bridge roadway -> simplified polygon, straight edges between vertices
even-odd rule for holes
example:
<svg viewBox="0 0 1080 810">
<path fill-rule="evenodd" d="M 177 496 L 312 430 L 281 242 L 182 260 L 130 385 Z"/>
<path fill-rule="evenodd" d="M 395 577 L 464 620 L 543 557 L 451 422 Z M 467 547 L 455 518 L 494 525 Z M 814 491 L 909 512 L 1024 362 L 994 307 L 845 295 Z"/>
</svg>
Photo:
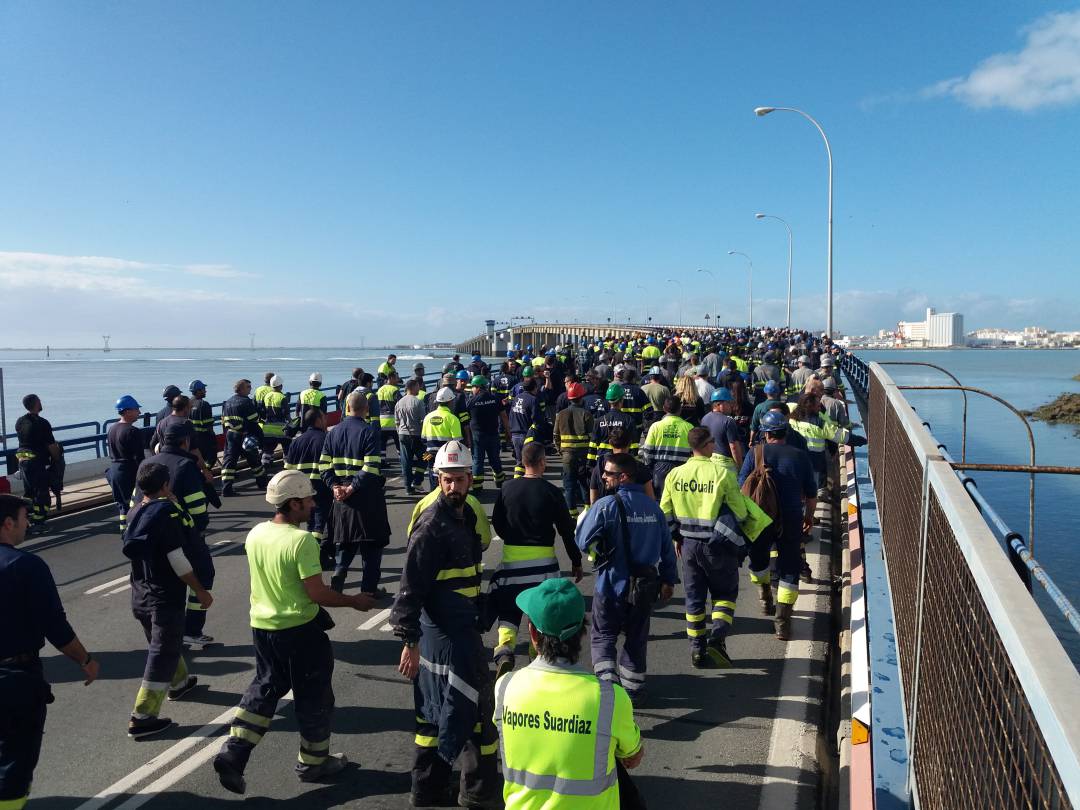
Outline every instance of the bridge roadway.
<svg viewBox="0 0 1080 810">
<path fill-rule="evenodd" d="M 85 688 L 78 669 L 46 645 L 45 670 L 55 692 L 29 807 L 54 810 L 129 810 L 148 805 L 154 810 L 225 807 L 241 798 L 222 790 L 208 762 L 253 671 L 253 652 L 247 616 L 249 587 L 243 540 L 250 526 L 270 516 L 269 507 L 248 480 L 242 482 L 237 496 L 212 515 L 208 542 L 215 556 L 217 577 L 207 630 L 218 643 L 187 655 L 200 686 L 182 701 L 166 704 L 163 712 L 178 724 L 159 737 L 137 742 L 126 737 L 126 724 L 145 662 L 145 641 L 131 613 L 126 568 L 111 507 L 57 520 L 51 534 L 23 545 L 49 563 L 74 628 L 101 664 L 101 680 Z M 647 703 L 635 713 L 645 737 L 646 757 L 635 775 L 650 806 L 704 807 L 718 798 L 735 807 L 811 808 L 819 787 L 816 748 L 824 670 L 825 637 L 829 605 L 826 558 L 818 553 L 823 543 L 813 543 L 810 557 L 816 578 L 800 598 L 794 623 L 796 640 L 784 645 L 773 639 L 770 619 L 761 616 L 744 567 L 735 630 L 728 647 L 738 666 L 729 671 L 697 671 L 690 669 L 681 595 L 656 610 L 650 641 Z M 395 672 L 401 646 L 385 624 L 390 601 L 373 611 L 332 610 L 337 626 L 331 632 L 336 658 L 332 751 L 348 754 L 349 769 L 332 784 L 302 784 L 292 772 L 299 737 L 291 704 L 282 704 L 271 730 L 254 753 L 247 773 L 248 797 L 257 806 L 407 808 L 413 729 L 412 687 Z M 383 584 L 396 592 L 405 543 L 405 526 L 414 501 L 393 481 L 387 489 L 393 536 L 384 559 Z M 484 558 L 490 570 L 499 559 L 498 539 Z M 481 499 L 490 513 L 495 495 L 490 482 Z M 593 578 L 587 571 L 582 590 L 591 595 Z M 354 570 L 346 589 L 358 587 L 359 572 Z"/>
</svg>

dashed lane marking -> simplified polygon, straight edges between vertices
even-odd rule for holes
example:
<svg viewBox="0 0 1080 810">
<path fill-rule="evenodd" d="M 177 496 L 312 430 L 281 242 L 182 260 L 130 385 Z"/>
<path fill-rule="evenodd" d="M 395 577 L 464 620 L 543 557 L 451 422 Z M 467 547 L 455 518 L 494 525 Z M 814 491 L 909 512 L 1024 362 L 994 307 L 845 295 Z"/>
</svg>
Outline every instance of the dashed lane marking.
<svg viewBox="0 0 1080 810">
<path fill-rule="evenodd" d="M 87 595 L 91 595 L 103 591 L 120 584 L 128 581 L 129 575 L 125 574 L 124 576 L 96 586 L 84 592 Z"/>
<path fill-rule="evenodd" d="M 387 619 L 390 613 L 390 608 L 386 608 L 365 621 L 356 629 L 361 630 L 369 630 Z"/>
</svg>

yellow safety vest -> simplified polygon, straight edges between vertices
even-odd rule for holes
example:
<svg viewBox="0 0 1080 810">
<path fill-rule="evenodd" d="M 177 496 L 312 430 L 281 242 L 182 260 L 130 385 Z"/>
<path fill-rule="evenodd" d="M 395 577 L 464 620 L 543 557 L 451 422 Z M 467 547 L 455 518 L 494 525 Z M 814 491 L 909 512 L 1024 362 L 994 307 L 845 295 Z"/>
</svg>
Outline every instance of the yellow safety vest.
<svg viewBox="0 0 1080 810">
<path fill-rule="evenodd" d="M 641 747 L 640 731 L 634 721 L 630 700 L 621 686 L 602 680 L 576 665 L 553 664 L 539 658 L 523 669 L 505 674 L 495 685 L 496 701 L 494 719 L 499 729 L 506 810 L 618 810 L 619 792 L 615 760 L 634 756 Z"/>
</svg>

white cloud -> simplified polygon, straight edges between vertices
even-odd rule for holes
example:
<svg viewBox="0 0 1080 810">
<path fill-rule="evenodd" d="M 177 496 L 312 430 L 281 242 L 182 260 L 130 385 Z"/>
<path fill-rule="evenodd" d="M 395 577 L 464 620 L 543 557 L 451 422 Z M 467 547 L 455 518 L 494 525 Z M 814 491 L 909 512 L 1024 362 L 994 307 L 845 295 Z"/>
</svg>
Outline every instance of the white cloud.
<svg viewBox="0 0 1080 810">
<path fill-rule="evenodd" d="M 139 261 L 112 257 L 90 256 L 69 256 L 57 254 L 0 251 L 0 273 L 31 273 L 52 272 L 96 275 L 122 273 L 135 274 L 175 273 L 212 278 L 256 278 L 258 274 L 237 270 L 226 264 L 176 264 Z"/>
<path fill-rule="evenodd" d="M 924 97 L 952 97 L 971 107 L 980 108 L 1002 107 L 1023 111 L 1031 111 L 1042 107 L 1063 106 L 1080 101 L 1080 10 L 1046 15 L 1024 29 L 1026 41 L 1021 51 L 997 54 L 985 59 L 966 76 L 955 77 L 937 83 L 923 90 Z"/>
</svg>

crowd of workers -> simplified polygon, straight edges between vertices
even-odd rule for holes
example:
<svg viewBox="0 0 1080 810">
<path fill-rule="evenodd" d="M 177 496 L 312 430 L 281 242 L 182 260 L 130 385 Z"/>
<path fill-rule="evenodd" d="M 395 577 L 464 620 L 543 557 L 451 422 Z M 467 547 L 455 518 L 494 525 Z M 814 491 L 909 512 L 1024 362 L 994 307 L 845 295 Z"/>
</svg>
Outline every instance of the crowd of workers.
<svg viewBox="0 0 1080 810">
<path fill-rule="evenodd" d="M 358 368 L 336 391 L 334 411 L 316 372 L 293 406 L 279 376 L 268 372 L 259 388 L 239 379 L 221 410 L 222 458 L 205 384 L 194 379 L 187 394 L 170 384 L 152 431 L 138 426 L 143 408 L 128 394 L 115 402 L 120 420 L 109 429 L 110 483 L 120 517 L 124 553 L 131 561 L 132 611 L 148 639 L 148 659 L 127 727 L 131 737 L 156 735 L 172 724 L 160 714 L 165 701 L 183 698 L 198 682 L 185 663 L 182 647 L 212 642 L 204 630 L 216 573 L 206 542 L 211 507 L 236 494 L 242 461 L 275 513 L 246 536 L 256 673 L 213 765 L 224 788 L 243 794 L 246 762 L 271 724 L 278 701 L 291 689 L 301 736 L 296 773 L 304 782 L 328 779 L 345 767 L 345 756 L 330 753 L 333 657 L 328 606 L 369 610 L 391 595 L 379 586 L 383 553 L 391 536 L 386 500 L 390 485 L 415 498 L 404 563 L 389 622 L 402 644 L 399 672 L 413 681 L 416 727 L 411 799 L 414 806 L 510 807 L 643 807 L 629 774 L 644 754 L 632 711 L 647 699 L 647 645 L 651 611 L 682 583 L 690 666 L 699 669 L 732 667 L 726 641 L 733 627 L 741 564 L 747 560 L 763 613 L 774 617 L 776 638 L 787 641 L 800 580 L 811 578 L 803 550 L 828 479 L 828 457 L 837 445 L 865 441 L 851 433 L 838 370 L 839 347 L 804 332 L 761 329 L 657 332 L 572 346 L 513 346 L 496 369 L 476 355 L 467 365 L 455 354 L 430 389 L 421 363 L 404 376 L 392 354 L 373 374 Z M 0 724 L 0 809 L 22 807 L 40 746 L 47 689 L 37 653 L 46 638 L 83 667 L 89 684 L 98 667 L 69 626 L 44 562 L 15 548 L 32 527 L 43 527 L 49 504 L 49 467 L 62 457 L 35 395 L 18 423 L 19 463 L 27 499 L 0 495 L 0 610 L 27 618 L 0 632 L 0 704 L 14 713 Z M 596 574 L 588 627 L 580 583 L 586 557 Z M 494 535 L 502 539 L 501 556 L 483 587 L 484 555 Z M 358 593 L 345 594 L 346 577 L 358 554 L 363 568 Z M 486 488 L 488 466 L 497 495 L 490 518 L 477 496 Z M 528 665 L 517 665 L 522 617 L 528 618 Z M 546 479 L 549 458 L 560 461 L 561 490 Z M 557 533 L 571 565 L 564 579 L 554 546 Z M 590 637 L 591 674 L 578 664 L 585 636 Z M 497 625 L 497 643 L 487 652 L 482 635 Z M 391 476 L 389 444 L 396 446 L 397 476 Z M 460 786 L 450 785 L 453 765 L 461 768 Z M 502 466 L 505 452 L 513 454 L 513 472 Z"/>
</svg>

